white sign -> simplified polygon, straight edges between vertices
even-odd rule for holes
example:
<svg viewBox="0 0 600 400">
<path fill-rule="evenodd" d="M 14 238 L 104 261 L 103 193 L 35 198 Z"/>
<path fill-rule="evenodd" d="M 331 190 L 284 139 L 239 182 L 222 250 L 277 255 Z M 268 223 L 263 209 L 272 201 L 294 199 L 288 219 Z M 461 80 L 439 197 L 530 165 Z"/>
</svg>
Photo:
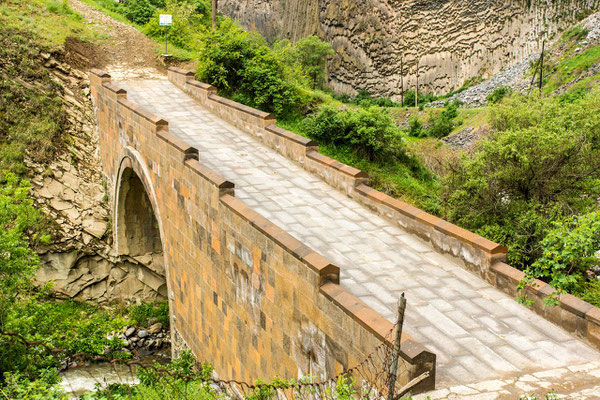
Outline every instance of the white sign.
<svg viewBox="0 0 600 400">
<path fill-rule="evenodd" d="M 159 25 L 162 26 L 172 26 L 172 15 L 166 14 L 160 14 L 159 17 Z"/>
</svg>

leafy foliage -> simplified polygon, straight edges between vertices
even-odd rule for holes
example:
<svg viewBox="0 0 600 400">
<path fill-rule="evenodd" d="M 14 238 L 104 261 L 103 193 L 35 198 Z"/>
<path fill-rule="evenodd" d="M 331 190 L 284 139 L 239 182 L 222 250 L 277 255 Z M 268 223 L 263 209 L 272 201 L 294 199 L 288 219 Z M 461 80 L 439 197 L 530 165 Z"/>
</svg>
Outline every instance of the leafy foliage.
<svg viewBox="0 0 600 400">
<path fill-rule="evenodd" d="M 553 227 L 541 242 L 542 254 L 526 271 L 526 279 L 519 285 L 523 288 L 535 279 L 540 278 L 546 281 L 557 290 L 554 296 L 547 297 L 547 302 L 552 302 L 561 292 L 574 292 L 588 281 L 587 271 L 592 267 L 600 264 L 600 212 L 596 211 L 584 215 L 571 217 L 559 222 L 555 222 Z"/>
<path fill-rule="evenodd" d="M 159 25 L 159 14 L 171 14 L 173 17 L 173 25 L 166 30 L 169 43 L 186 50 L 196 50 L 196 44 L 201 40 L 201 36 L 209 19 L 210 10 L 203 0 L 193 1 L 164 0 L 162 7 L 153 11 L 153 15 L 144 27 L 144 32 L 149 36 L 158 40 L 164 40 L 165 27 Z"/>
<path fill-rule="evenodd" d="M 246 32 L 231 22 L 225 22 L 220 25 L 219 29 L 208 32 L 204 37 L 204 44 L 200 54 L 200 63 L 197 73 L 199 79 L 214 85 L 230 94 L 235 95 L 235 99 L 252 106 L 281 115 L 293 112 L 298 106 L 298 96 L 296 88 L 284 79 L 284 69 L 280 61 L 274 54 L 260 35 Z"/>
<path fill-rule="evenodd" d="M 509 95 L 513 92 L 512 88 L 505 86 L 500 86 L 496 88 L 487 96 L 487 101 L 492 104 L 494 104 L 499 102 L 505 97 Z"/>
<path fill-rule="evenodd" d="M 578 102 L 570 104 L 561 104 L 558 99 L 537 99 L 533 97 L 510 97 L 504 102 L 493 107 L 490 112 L 492 127 L 497 131 L 489 139 L 481 142 L 476 152 L 471 158 L 465 157 L 455 166 L 452 174 L 444 179 L 444 199 L 446 216 L 461 225 L 474 230 L 486 237 L 509 245 L 509 261 L 522 268 L 527 267 L 541 255 L 540 243 L 551 227 L 551 222 L 578 212 L 585 212 L 595 205 L 595 200 L 600 192 L 599 178 L 600 164 L 599 152 L 600 140 L 600 93 L 596 92 Z"/>
<path fill-rule="evenodd" d="M 65 400 L 69 397 L 60 389 L 56 385 L 59 380 L 55 370 L 48 369 L 42 371 L 39 379 L 32 380 L 20 373 L 6 373 L 4 377 L 5 385 L 2 389 L 2 393 L 6 398 L 14 400 Z"/>
<path fill-rule="evenodd" d="M 13 174 L 7 173 L 0 180 L 0 277 L 0 327 L 3 327 L 8 311 L 20 295 L 25 294 L 29 289 L 32 276 L 39 264 L 39 260 L 36 254 L 30 247 L 31 241 L 39 240 L 48 241 L 48 236 L 37 237 L 35 233 L 40 221 L 40 214 L 33 206 L 33 201 L 29 196 L 30 184 L 26 181 L 22 181 Z"/>
<path fill-rule="evenodd" d="M 138 305 L 133 305 L 129 307 L 128 314 L 135 324 L 142 327 L 145 327 L 155 322 L 159 322 L 163 324 L 163 326 L 168 328 L 170 323 L 168 301 L 164 301 L 149 303 L 151 302 L 143 302 Z"/>
<path fill-rule="evenodd" d="M 449 135 L 455 127 L 454 119 L 458 116 L 458 110 L 459 102 L 448 102 L 445 106 L 444 110 L 439 114 L 437 116 L 431 115 L 428 122 L 427 136 L 438 138 L 442 138 Z"/>
<path fill-rule="evenodd" d="M 323 106 L 319 111 L 305 118 L 302 124 L 304 133 L 322 143 L 331 143 L 337 145 L 347 146 L 370 160 L 380 157 L 403 154 L 399 131 L 386 111 L 375 107 L 355 109 L 348 109 L 340 111 L 330 106 Z"/>
<path fill-rule="evenodd" d="M 326 77 L 326 68 L 327 58 L 335 54 L 331 46 L 331 44 L 324 42 L 315 35 L 311 35 L 298 41 L 295 46 L 295 55 L 301 65 L 303 70 L 310 78 L 313 88 L 315 88 L 323 85 Z"/>
<path fill-rule="evenodd" d="M 419 106 L 424 105 L 433 101 L 437 100 L 436 96 L 430 93 L 426 93 L 419 90 L 417 98 Z M 415 98 L 416 92 L 413 88 L 404 92 L 404 99 L 403 106 L 408 107 L 415 107 Z"/>
</svg>

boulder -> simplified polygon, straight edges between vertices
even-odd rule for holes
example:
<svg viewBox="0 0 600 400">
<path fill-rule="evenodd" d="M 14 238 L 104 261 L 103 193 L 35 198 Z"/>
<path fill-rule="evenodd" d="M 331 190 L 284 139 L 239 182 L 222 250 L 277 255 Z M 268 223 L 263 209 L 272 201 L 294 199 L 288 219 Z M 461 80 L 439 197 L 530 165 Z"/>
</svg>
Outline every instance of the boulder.
<svg viewBox="0 0 600 400">
<path fill-rule="evenodd" d="M 162 330 L 163 326 L 162 323 L 159 322 L 154 324 L 149 327 L 148 332 L 149 334 L 154 335 L 158 333 Z"/>
<path fill-rule="evenodd" d="M 135 327 L 130 327 L 126 330 L 125 335 L 125 336 L 129 338 L 131 336 L 135 333 L 136 330 Z"/>
</svg>

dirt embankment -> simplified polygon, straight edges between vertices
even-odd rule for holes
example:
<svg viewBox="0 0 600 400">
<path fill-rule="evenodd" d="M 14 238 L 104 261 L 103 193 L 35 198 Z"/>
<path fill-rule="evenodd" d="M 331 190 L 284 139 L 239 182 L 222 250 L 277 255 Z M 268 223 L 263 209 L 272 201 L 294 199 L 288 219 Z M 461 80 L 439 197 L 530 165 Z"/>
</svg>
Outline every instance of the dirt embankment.
<svg viewBox="0 0 600 400">
<path fill-rule="evenodd" d="M 112 75 L 115 80 L 134 77 L 146 78 L 161 77 L 166 73 L 165 68 L 159 60 L 155 51 L 156 43 L 132 26 L 116 20 L 108 15 L 78 0 L 69 0 L 70 7 L 82 15 L 89 25 L 93 25 L 101 38 L 96 46 L 85 43 L 67 42 L 66 47 L 67 53 L 71 52 L 74 57 L 70 57 L 77 62 L 78 55 L 82 55 L 88 62 L 84 65 L 78 65 L 87 69 L 94 67 L 103 69 Z"/>
</svg>

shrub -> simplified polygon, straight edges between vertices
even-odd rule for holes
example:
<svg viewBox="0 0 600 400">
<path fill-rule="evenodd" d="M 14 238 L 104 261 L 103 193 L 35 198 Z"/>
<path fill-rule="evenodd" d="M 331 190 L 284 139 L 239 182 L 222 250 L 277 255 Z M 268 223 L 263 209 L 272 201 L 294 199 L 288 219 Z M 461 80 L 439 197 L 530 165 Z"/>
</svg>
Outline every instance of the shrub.
<svg viewBox="0 0 600 400">
<path fill-rule="evenodd" d="M 254 106 L 263 110 L 269 111 L 281 116 L 293 112 L 297 106 L 298 100 L 298 95 L 296 90 L 283 79 L 281 67 L 271 53 L 267 52 L 252 59 L 247 62 L 242 73 L 242 79 L 240 83 L 239 90 L 249 98 L 249 105 Z"/>
<path fill-rule="evenodd" d="M 143 25 L 150 21 L 155 12 L 155 7 L 151 4 L 149 0 L 124 0 L 121 6 L 120 10 L 123 15 L 130 21 L 136 24 Z"/>
<path fill-rule="evenodd" d="M 218 29 L 206 33 L 204 45 L 200 53 L 201 62 L 197 72 L 198 78 L 223 90 L 230 95 L 237 94 L 239 99 L 249 105 L 258 107 L 266 111 L 272 111 L 279 115 L 293 112 L 298 103 L 298 93 L 296 88 L 284 79 L 284 70 L 283 66 L 261 36 L 245 32 L 231 22 L 224 22 Z"/>
<path fill-rule="evenodd" d="M 128 314 L 135 324 L 141 327 L 146 327 L 153 321 L 162 323 L 164 327 L 168 328 L 170 323 L 168 303 L 165 299 L 165 301 L 151 303 L 145 302 L 138 305 L 133 305 L 129 307 Z"/>
<path fill-rule="evenodd" d="M 427 135 L 437 138 L 442 138 L 446 136 L 451 133 L 455 126 L 454 124 L 454 120 L 458 115 L 458 102 L 450 102 L 452 103 L 447 103 L 444 109 L 441 113 L 436 116 L 431 115 L 428 122 L 428 126 Z"/>
<path fill-rule="evenodd" d="M 576 291 L 588 281 L 587 271 L 592 267 L 600 264 L 600 212 L 592 212 L 579 216 L 570 217 L 562 221 L 556 222 L 541 243 L 541 256 L 526 271 L 526 278 L 521 284 L 522 288 L 537 278 L 542 279 L 558 290 L 557 294 Z M 552 302 L 557 296 L 549 296 L 546 302 Z"/>
<path fill-rule="evenodd" d="M 418 105 L 421 106 L 436 100 L 437 99 L 435 95 L 429 93 L 425 93 L 419 90 L 418 97 Z M 404 92 L 404 101 L 402 105 L 406 107 L 414 107 L 415 103 L 415 90 L 411 89 Z"/>
<path fill-rule="evenodd" d="M 205 5 L 202 1 L 198 0 L 198 2 L 188 1 L 166 0 L 162 9 L 156 10 L 152 17 L 144 27 L 144 32 L 149 36 L 158 40 L 164 40 L 165 27 L 159 25 L 159 14 L 167 13 L 173 15 L 173 25 L 167 29 L 167 38 L 170 43 L 180 48 L 188 50 L 194 50 L 198 43 L 205 26 L 208 21 L 209 15 Z"/>
<path fill-rule="evenodd" d="M 423 129 L 423 125 L 419 119 L 417 115 L 412 115 L 408 120 L 408 132 L 409 136 L 420 138 L 426 135 L 426 133 Z"/>
<path fill-rule="evenodd" d="M 321 143 L 327 143 L 340 144 L 345 136 L 347 127 L 347 122 L 342 118 L 342 114 L 335 107 L 329 106 L 323 106 L 315 113 L 305 118 L 302 122 L 302 130 L 305 134 Z"/>
<path fill-rule="evenodd" d="M 513 96 L 490 108 L 490 120 L 492 128 L 497 130 L 490 138 L 481 142 L 472 158 L 464 157 L 453 168 L 453 172 L 444 178 L 444 200 L 447 217 L 456 223 L 509 246 L 509 261 L 519 268 L 527 267 L 542 254 L 540 242 L 552 227 L 551 222 L 575 213 L 585 213 L 594 206 L 600 192 L 598 171 L 600 167 L 600 94 L 597 90 L 580 101 L 573 103 L 561 103 L 557 98 L 539 99 L 535 97 Z"/>
<path fill-rule="evenodd" d="M 386 111 L 375 107 L 355 109 L 350 109 L 339 111 L 329 106 L 324 106 L 316 113 L 305 118 L 302 124 L 302 129 L 305 134 L 324 144 L 330 143 L 349 147 L 369 160 L 390 155 L 399 155 L 403 153 L 399 138 L 399 131 Z"/>
<path fill-rule="evenodd" d="M 513 92 L 512 88 L 505 86 L 500 86 L 496 88 L 487 96 L 487 99 L 488 103 L 493 104 L 500 102 L 502 99 L 509 95 Z"/>
<path fill-rule="evenodd" d="M 66 400 L 68 397 L 57 385 L 59 379 L 54 369 L 42 371 L 40 379 L 31 380 L 30 378 L 19 373 L 6 373 L 4 377 L 5 385 L 2 387 L 1 392 L 5 398 L 15 400 Z"/>
</svg>

